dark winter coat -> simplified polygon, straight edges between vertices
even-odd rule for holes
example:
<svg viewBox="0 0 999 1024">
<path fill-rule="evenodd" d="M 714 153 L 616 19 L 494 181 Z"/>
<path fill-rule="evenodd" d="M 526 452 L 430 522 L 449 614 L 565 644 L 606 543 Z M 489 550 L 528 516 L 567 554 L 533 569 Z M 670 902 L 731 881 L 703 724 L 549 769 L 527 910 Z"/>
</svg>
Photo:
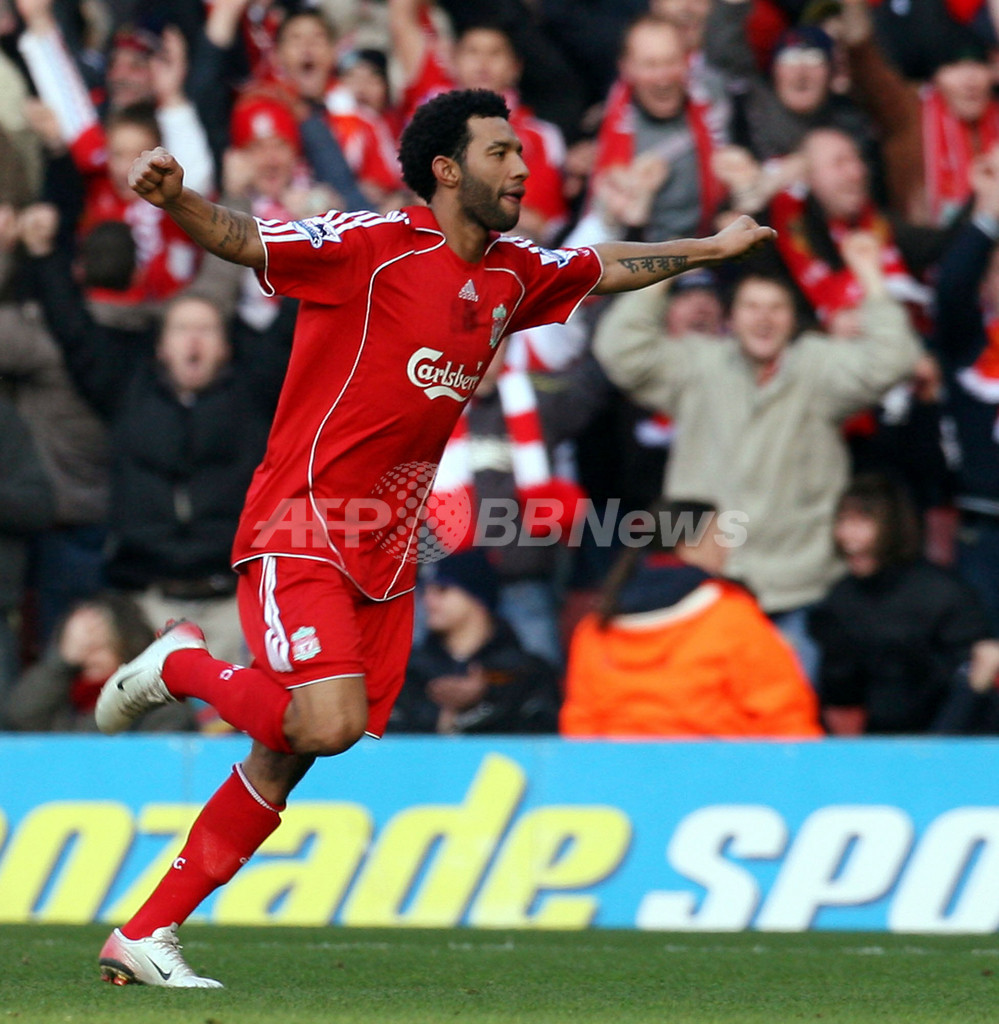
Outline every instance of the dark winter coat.
<svg viewBox="0 0 999 1024">
<path fill-rule="evenodd" d="M 112 456 L 109 581 L 120 588 L 141 589 L 159 580 L 194 580 L 230 574 L 230 547 L 252 473 L 262 456 L 288 356 L 296 306 L 288 303 L 266 335 L 243 327 L 233 340 L 234 357 L 209 386 L 184 402 L 171 387 L 155 358 L 156 333 L 101 326 L 89 315 L 64 257 L 59 254 L 29 262 L 29 279 L 42 305 L 51 330 L 63 351 L 70 374 L 82 395 L 109 424 Z"/>
<path fill-rule="evenodd" d="M 30 533 L 50 526 L 54 522 L 55 505 L 51 487 L 28 427 L 13 405 L 6 398 L 0 398 L 0 613 L 16 607 L 22 599 L 27 560 L 27 544 Z"/>
<path fill-rule="evenodd" d="M 955 722 L 956 709 L 969 698 L 965 670 L 972 644 L 989 637 L 988 626 L 973 590 L 953 573 L 920 560 L 881 571 L 869 577 L 844 577 L 812 614 L 811 631 L 822 652 L 819 691 L 823 706 L 865 708 L 867 733 L 909 733 L 982 731 L 983 722 Z"/>
<path fill-rule="evenodd" d="M 978 295 L 995 243 L 977 224 L 969 223 L 963 227 L 941 263 L 937 295 L 936 329 L 933 341 L 945 372 L 947 383 L 947 409 L 955 426 L 960 452 L 957 505 L 972 511 L 988 512 L 999 517 L 999 442 L 996 438 L 995 426 L 999 413 L 999 402 L 968 388 L 962 381 L 962 373 L 979 358 L 987 344 L 984 318 Z"/>
<path fill-rule="evenodd" d="M 482 702 L 457 716 L 456 730 L 461 733 L 532 733 L 556 731 L 559 697 L 556 672 L 546 661 L 524 650 L 510 627 L 501 620 L 496 620 L 496 628 L 491 638 L 470 658 L 460 662 L 449 654 L 437 636 L 433 634 L 412 651 L 403 689 L 392 713 L 390 732 L 435 732 L 440 708 L 426 696 L 427 685 L 439 676 L 466 675 L 473 664 L 482 668 L 489 684 Z"/>
</svg>

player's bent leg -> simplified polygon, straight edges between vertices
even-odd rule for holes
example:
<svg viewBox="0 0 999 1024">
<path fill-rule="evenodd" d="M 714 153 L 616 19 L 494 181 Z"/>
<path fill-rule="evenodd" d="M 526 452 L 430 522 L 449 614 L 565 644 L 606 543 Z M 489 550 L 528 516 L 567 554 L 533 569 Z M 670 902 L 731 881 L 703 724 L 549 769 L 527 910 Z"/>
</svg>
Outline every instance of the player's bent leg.
<svg viewBox="0 0 999 1024">
<path fill-rule="evenodd" d="M 364 675 L 351 675 L 314 681 L 291 689 L 292 699 L 285 712 L 283 728 L 290 747 L 296 754 L 316 756 L 334 756 L 347 750 L 365 734 L 368 717 L 368 701 Z"/>
<path fill-rule="evenodd" d="M 246 668 L 213 658 L 207 650 L 203 633 L 194 623 L 182 621 L 167 626 L 160 637 L 134 659 L 119 668 L 102 688 L 95 711 L 97 724 L 101 731 L 110 734 L 123 731 L 147 710 L 159 704 L 197 697 L 211 704 L 223 720 L 276 750 L 291 753 L 282 729 L 285 711 L 291 699 L 289 692 L 265 672 L 255 668 Z"/>
<path fill-rule="evenodd" d="M 197 697 L 212 705 L 224 721 L 274 750 L 288 754 L 292 752 L 283 733 L 284 714 L 291 699 L 291 693 L 268 672 L 256 667 L 247 668 L 215 659 L 206 651 L 180 650 L 166 658 L 162 673 L 164 684 L 176 698 Z"/>
<path fill-rule="evenodd" d="M 283 807 L 292 790 L 305 775 L 314 762 L 316 757 L 309 755 L 289 755 L 277 752 L 258 742 L 254 742 L 250 753 L 242 763 L 243 773 L 258 794 L 271 804 Z"/>
</svg>

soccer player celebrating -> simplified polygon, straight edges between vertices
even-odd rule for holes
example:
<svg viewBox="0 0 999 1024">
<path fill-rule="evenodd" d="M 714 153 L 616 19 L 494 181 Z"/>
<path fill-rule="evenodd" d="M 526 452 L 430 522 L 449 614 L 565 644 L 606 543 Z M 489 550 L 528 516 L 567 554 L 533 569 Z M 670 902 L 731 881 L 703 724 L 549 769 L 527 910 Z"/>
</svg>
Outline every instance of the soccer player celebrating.
<svg viewBox="0 0 999 1024">
<path fill-rule="evenodd" d="M 443 447 L 504 334 L 568 318 L 585 296 L 640 288 L 685 270 L 730 260 L 772 239 L 773 231 L 744 216 L 710 238 L 647 243 L 610 243 L 574 250 L 549 250 L 500 234 L 517 224 L 527 171 L 503 98 L 486 90 L 442 93 L 417 111 L 401 139 L 400 160 L 406 182 L 428 204 L 387 214 L 331 212 L 306 221 L 263 221 L 213 204 L 183 185 L 183 169 L 162 147 L 144 153 L 131 169 L 131 186 L 213 254 L 254 269 L 263 290 L 301 299 L 293 350 L 265 456 L 251 484 L 234 547 L 241 621 L 254 663 L 246 668 L 215 660 L 194 623 L 178 623 L 108 680 L 95 713 L 101 730 L 118 733 L 149 706 L 198 696 L 253 739 L 251 752 L 206 804 L 173 865 L 140 910 L 107 940 L 99 959 L 106 980 L 181 987 L 218 987 L 219 982 L 195 975 L 180 953 L 176 929 L 209 893 L 228 881 L 278 825 L 287 796 L 317 758 L 347 751 L 364 733 L 380 737 L 403 679 L 412 635 L 412 602 L 420 527 L 440 526 L 423 510 Z"/>
</svg>

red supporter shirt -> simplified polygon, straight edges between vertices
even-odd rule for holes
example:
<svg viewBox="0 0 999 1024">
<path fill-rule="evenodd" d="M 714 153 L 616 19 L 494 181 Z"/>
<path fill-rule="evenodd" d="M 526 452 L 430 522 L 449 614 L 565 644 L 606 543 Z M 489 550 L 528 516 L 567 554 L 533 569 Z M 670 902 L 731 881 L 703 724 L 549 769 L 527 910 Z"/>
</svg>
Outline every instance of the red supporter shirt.
<svg viewBox="0 0 999 1024">
<path fill-rule="evenodd" d="M 130 228 L 136 247 L 136 266 L 130 287 L 125 291 L 91 288 L 88 293 L 89 297 L 124 305 L 162 301 L 170 298 L 191 281 L 199 265 L 200 250 L 182 230 L 161 210 L 137 196 L 131 201 L 120 199 L 107 177 L 95 175 L 90 177 L 79 233 L 82 238 L 101 222 L 113 221 L 125 223 Z"/>
<path fill-rule="evenodd" d="M 257 221 L 268 261 L 259 278 L 262 288 L 301 300 L 291 358 L 265 456 L 251 484 L 234 545 L 234 566 L 269 553 L 315 559 L 334 563 L 369 597 L 382 601 L 411 590 L 415 583 L 417 529 L 414 470 L 418 468 L 427 486 L 464 405 L 476 388 L 503 334 L 567 319 L 602 276 L 600 259 L 592 249 L 548 250 L 522 239 L 494 236 L 481 262 L 467 263 L 449 248 L 431 210 L 414 207 L 388 214 L 331 212 L 302 222 Z"/>
<path fill-rule="evenodd" d="M 130 287 L 125 291 L 91 288 L 88 297 L 121 305 L 163 301 L 171 297 L 192 280 L 199 266 L 200 250 L 182 230 L 160 209 L 151 205 L 135 195 L 123 198 L 116 193 L 107 174 L 106 141 L 102 125 L 95 124 L 78 138 L 71 148 L 73 159 L 85 182 L 84 205 L 77 234 L 82 238 L 100 223 L 112 221 L 129 225 L 136 247 L 136 266 Z"/>
<path fill-rule="evenodd" d="M 350 92 L 332 80 L 324 95 L 328 124 L 343 153 L 345 159 L 360 186 L 371 185 L 387 193 L 399 190 L 402 186 L 401 174 L 397 158 L 396 143 L 385 121 L 374 112 L 358 104 Z M 298 96 L 293 87 L 277 74 L 261 78 L 243 91 L 244 98 L 262 105 L 270 104 L 285 118 Z"/>
<path fill-rule="evenodd" d="M 328 122 L 343 152 L 345 159 L 360 184 L 371 184 L 388 193 L 399 190 L 402 185 L 395 144 L 386 126 L 375 117 L 357 108 L 351 111 L 328 113 Z"/>
</svg>

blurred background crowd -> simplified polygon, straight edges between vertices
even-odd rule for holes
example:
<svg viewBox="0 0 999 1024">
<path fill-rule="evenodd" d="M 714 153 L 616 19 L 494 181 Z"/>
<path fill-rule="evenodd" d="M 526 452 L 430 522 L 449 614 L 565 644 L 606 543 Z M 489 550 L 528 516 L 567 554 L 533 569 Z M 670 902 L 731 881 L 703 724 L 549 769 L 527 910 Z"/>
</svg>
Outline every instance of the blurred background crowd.
<svg viewBox="0 0 999 1024">
<path fill-rule="evenodd" d="M 167 217 L 128 190 L 127 169 L 142 151 L 162 144 L 179 159 L 191 188 L 264 219 L 302 219 L 336 208 L 386 210 L 417 202 L 400 181 L 395 142 L 417 105 L 447 88 L 487 88 L 505 95 L 530 173 L 517 233 L 547 247 L 708 235 L 743 212 L 778 229 L 774 251 L 717 271 L 693 270 L 655 288 L 585 305 L 569 322 L 509 337 L 448 443 L 435 488 L 472 501 L 510 500 L 516 511 L 510 542 L 471 547 L 425 567 L 409 672 L 390 730 L 427 733 L 557 732 L 575 736 L 784 736 L 999 733 L 999 46 L 999 6 L 990 0 L 326 0 L 302 4 L 277 0 L 0 0 L 0 728 L 13 731 L 90 730 L 99 686 L 171 616 L 198 621 L 216 658 L 244 660 L 229 553 L 247 484 L 263 450 L 290 346 L 296 303 L 262 295 L 251 272 L 202 254 Z M 190 702 L 156 709 L 138 728 L 225 732 L 209 708 Z M 531 518 L 540 506 L 555 513 L 547 535 Z"/>
</svg>

